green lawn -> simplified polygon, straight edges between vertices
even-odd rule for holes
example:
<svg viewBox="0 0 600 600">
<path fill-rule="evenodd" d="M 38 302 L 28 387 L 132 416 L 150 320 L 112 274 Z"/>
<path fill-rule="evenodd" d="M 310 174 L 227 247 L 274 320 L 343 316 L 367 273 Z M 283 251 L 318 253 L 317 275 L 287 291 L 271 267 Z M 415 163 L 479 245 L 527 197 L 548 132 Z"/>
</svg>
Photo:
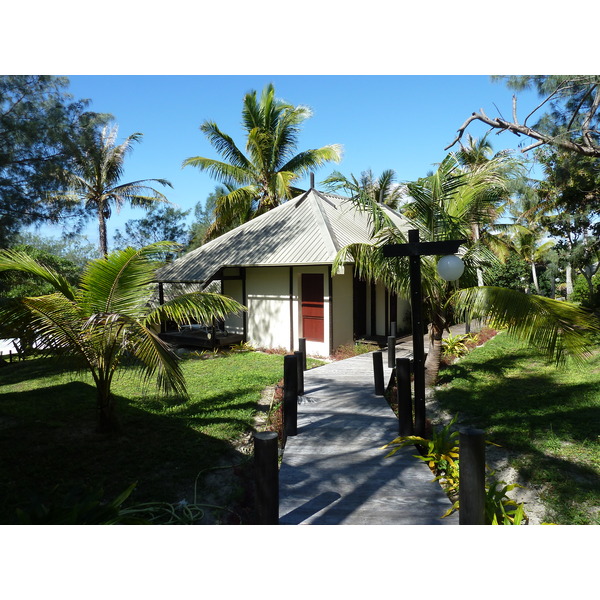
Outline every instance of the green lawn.
<svg viewBox="0 0 600 600">
<path fill-rule="evenodd" d="M 514 465 L 530 483 L 544 485 L 545 489 L 542 499 L 548 508 L 547 521 L 562 524 L 600 524 L 600 351 L 597 347 L 592 358 L 583 367 L 570 362 L 563 369 L 547 363 L 534 351 L 516 343 L 502 333 L 441 372 L 440 383 L 444 384 L 436 396 L 442 407 L 472 424 L 485 430 L 486 438 L 519 453 Z"/>
<path fill-rule="evenodd" d="M 224 457 L 236 464 L 248 462 L 247 456 L 232 452 L 231 441 L 251 429 L 258 399 L 264 388 L 277 382 L 283 376 L 283 356 L 258 353 L 239 353 L 230 356 L 204 360 L 189 358 L 182 362 L 191 399 L 186 401 L 159 399 L 153 390 L 142 390 L 133 372 L 128 371 L 114 383 L 124 434 L 111 438 L 95 434 L 95 390 L 89 377 L 72 375 L 44 359 L 30 360 L 0 368 L 0 446 L 2 457 L 0 468 L 0 523 L 12 523 L 15 509 L 56 502 L 73 492 L 102 487 L 106 498 L 111 499 L 137 481 L 137 486 L 127 504 L 155 501 L 171 503 L 193 502 L 197 475 L 217 466 Z M 203 489 L 200 477 L 196 500 L 200 504 L 207 491 Z"/>
</svg>

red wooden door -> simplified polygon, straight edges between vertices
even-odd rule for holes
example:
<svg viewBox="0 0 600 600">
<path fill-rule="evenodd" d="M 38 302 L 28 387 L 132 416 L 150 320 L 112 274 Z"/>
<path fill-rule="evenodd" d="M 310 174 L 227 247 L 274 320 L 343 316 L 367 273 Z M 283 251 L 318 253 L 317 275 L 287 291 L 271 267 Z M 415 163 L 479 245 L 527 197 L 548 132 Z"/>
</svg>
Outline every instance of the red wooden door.
<svg viewBox="0 0 600 600">
<path fill-rule="evenodd" d="M 311 341 L 324 342 L 324 276 L 321 274 L 302 274 L 302 300 L 301 305 L 302 327 L 303 337 Z"/>
</svg>

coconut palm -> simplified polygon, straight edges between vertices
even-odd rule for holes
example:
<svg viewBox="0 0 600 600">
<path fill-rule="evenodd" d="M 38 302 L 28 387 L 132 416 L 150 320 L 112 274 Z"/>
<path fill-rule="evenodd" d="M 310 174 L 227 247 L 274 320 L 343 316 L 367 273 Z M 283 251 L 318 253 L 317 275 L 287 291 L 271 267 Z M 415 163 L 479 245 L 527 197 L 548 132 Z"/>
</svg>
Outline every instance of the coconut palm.
<svg viewBox="0 0 600 600">
<path fill-rule="evenodd" d="M 230 191 L 217 199 L 215 222 L 207 234 L 208 239 L 218 236 L 237 224 L 241 214 L 247 220 L 267 211 L 301 192 L 294 184 L 299 177 L 330 161 L 340 162 L 342 148 L 338 145 L 330 145 L 315 149 L 311 149 L 295 154 L 301 124 L 313 114 L 307 106 L 294 106 L 276 98 L 273 84 L 268 84 L 258 100 L 256 91 L 251 91 L 244 96 L 242 112 L 242 124 L 246 134 L 246 155 L 235 143 L 232 138 L 221 130 L 214 121 L 206 121 L 199 127 L 223 160 L 201 157 L 190 157 L 183 161 L 183 166 L 195 166 L 228 187 Z"/>
<path fill-rule="evenodd" d="M 436 272 L 437 257 L 423 256 L 421 262 L 423 304 L 429 321 L 429 348 L 425 365 L 425 385 L 432 385 L 437 378 L 440 363 L 442 334 L 456 319 L 455 311 L 460 311 L 461 316 L 472 310 L 471 316 L 496 317 L 496 323 L 510 324 L 510 333 L 536 342 L 540 349 L 555 357 L 564 355 L 565 351 L 583 353 L 587 340 L 583 323 L 589 329 L 597 328 L 589 314 L 548 299 L 538 300 L 537 296 L 523 294 L 513 295 L 509 289 L 477 287 L 477 271 L 499 260 L 481 240 L 472 239 L 472 222 L 484 222 L 496 204 L 497 199 L 494 194 L 484 194 L 485 178 L 474 177 L 460 170 L 455 156 L 449 154 L 434 174 L 407 185 L 412 201 L 404 205 L 402 212 L 411 227 L 418 230 L 422 241 L 467 240 L 459 250 L 466 267 L 459 284 L 470 289 L 457 294 L 456 284 L 443 281 Z M 353 261 L 359 278 L 380 282 L 389 289 L 405 297 L 410 297 L 409 261 L 399 258 L 385 258 L 381 247 L 391 244 L 407 243 L 406 236 L 381 212 L 380 205 L 364 195 L 356 202 L 361 209 L 369 212 L 373 244 L 354 244 L 341 248 L 334 263 L 334 272 L 347 261 Z M 541 321 L 534 318 L 523 318 L 524 314 L 537 315 L 542 304 L 552 317 Z M 535 331 L 543 321 L 544 332 Z"/>
<path fill-rule="evenodd" d="M 159 191 L 147 184 L 155 182 L 163 186 L 172 187 L 171 183 L 164 179 L 146 179 L 123 183 L 119 183 L 124 173 L 124 162 L 126 155 L 132 151 L 133 144 L 141 141 L 143 134 L 135 133 L 127 137 L 121 144 L 117 144 L 118 125 L 106 125 L 100 130 L 91 125 L 80 139 L 74 141 L 70 147 L 72 167 L 61 171 L 59 175 L 69 190 L 65 193 L 53 194 L 50 199 L 68 204 L 82 204 L 85 211 L 94 215 L 98 219 L 100 252 L 104 257 L 108 252 L 106 220 L 111 216 L 114 207 L 118 210 L 127 203 L 135 207 L 152 208 L 158 203 L 168 202 L 167 198 Z"/>
<path fill-rule="evenodd" d="M 37 276 L 53 286 L 53 293 L 37 297 L 24 297 L 0 306 L 0 319 L 4 324 L 17 323 L 35 335 L 39 346 L 54 356 L 66 357 L 73 369 L 90 372 L 96 386 L 99 430 L 106 432 L 116 431 L 119 427 L 111 387 L 114 377 L 122 371 L 121 366 L 130 365 L 138 370 L 143 383 L 155 380 L 160 392 L 186 397 L 187 393 L 183 374 L 173 350 L 157 336 L 156 329 L 162 321 L 188 322 L 191 318 L 203 323 L 243 309 L 238 303 L 221 295 L 199 292 L 182 295 L 161 305 L 152 302 L 156 287 L 153 283 L 157 257 L 176 250 L 172 242 L 160 242 L 137 249 L 129 248 L 89 262 L 77 287 L 72 286 L 63 276 L 22 252 L 7 250 L 0 250 L 0 271 L 19 271 Z"/>
<path fill-rule="evenodd" d="M 343 190 L 346 195 L 356 198 L 361 195 L 367 195 L 374 201 L 397 210 L 406 194 L 406 189 L 397 182 L 395 170 L 387 169 L 376 179 L 371 169 L 363 172 L 358 180 L 353 174 L 348 178 L 338 171 L 334 172 L 322 182 L 327 188 L 333 191 Z"/>
</svg>

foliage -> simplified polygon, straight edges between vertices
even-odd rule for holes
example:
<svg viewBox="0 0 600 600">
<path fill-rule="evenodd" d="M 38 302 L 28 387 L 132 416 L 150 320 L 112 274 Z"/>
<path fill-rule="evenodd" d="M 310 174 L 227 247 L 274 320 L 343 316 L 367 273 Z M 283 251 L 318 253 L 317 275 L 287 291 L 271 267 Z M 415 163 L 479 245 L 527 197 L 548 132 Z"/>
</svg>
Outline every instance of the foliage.
<svg viewBox="0 0 600 600">
<path fill-rule="evenodd" d="M 54 290 L 53 286 L 45 280 L 27 273 L 13 272 L 0 273 L 0 298 L 18 298 L 26 296 L 38 296 L 50 293 Z M 15 244 L 11 249 L 15 252 L 26 254 L 35 260 L 63 276 L 69 283 L 74 284 L 78 281 L 82 271 L 80 267 L 69 260 L 51 253 L 26 244 Z"/>
<path fill-rule="evenodd" d="M 49 497 L 29 507 L 16 509 L 17 524 L 22 525 L 82 525 L 139 524 L 140 520 L 122 511 L 122 505 L 132 493 L 138 482 L 131 485 L 114 499 L 108 503 L 103 500 L 104 493 L 102 489 L 82 490 L 74 490 L 69 493 L 66 498 L 56 497 L 58 498 Z"/>
<path fill-rule="evenodd" d="M 91 260 L 99 257 L 98 248 L 90 242 L 86 236 L 73 233 L 59 238 L 48 237 L 28 232 L 21 232 L 16 239 L 16 244 L 32 247 L 45 253 L 53 255 L 66 260 L 76 265 L 82 270 L 90 259 Z"/>
<path fill-rule="evenodd" d="M 396 178 L 396 174 L 393 170 L 389 169 L 384 171 L 377 179 L 371 170 L 363 171 L 358 180 L 353 174 L 348 179 L 341 172 L 336 171 L 323 181 L 324 185 L 333 191 L 343 190 L 350 198 L 358 198 L 361 196 L 368 196 L 372 202 L 383 204 L 397 210 L 405 196 L 406 192 L 405 187 L 398 184 Z"/>
<path fill-rule="evenodd" d="M 581 309 L 570 304 L 531 294 L 526 294 L 512 290 L 492 287 L 479 287 L 460 290 L 454 294 L 451 300 L 459 314 L 466 314 L 488 320 L 490 326 L 496 329 L 505 329 L 509 335 L 527 343 L 559 364 L 564 362 L 568 356 L 581 361 L 589 356 L 590 336 L 600 331 L 600 321 L 588 311 Z"/>
<path fill-rule="evenodd" d="M 427 439 L 419 436 L 400 436 L 382 448 L 394 447 L 385 457 L 391 457 L 402 448 L 409 446 L 417 446 L 422 453 L 414 457 L 425 462 L 436 476 L 434 481 L 442 481 L 444 487 L 448 493 L 454 493 L 458 490 L 459 472 L 458 459 L 459 455 L 458 438 L 459 432 L 452 429 L 458 417 L 454 417 L 449 423 L 438 429 L 433 428 L 431 439 Z"/>
<path fill-rule="evenodd" d="M 37 276 L 53 287 L 55 292 L 44 296 L 19 298 L 0 307 L 0 316 L 5 324 L 19 326 L 37 338 L 40 347 L 53 354 L 68 357 L 71 368 L 90 372 L 96 385 L 99 422 L 99 430 L 114 431 L 119 428 L 111 387 L 114 378 L 124 364 L 132 364 L 138 369 L 143 384 L 154 379 L 162 393 L 187 397 L 185 381 L 177 358 L 171 348 L 161 340 L 154 330 L 163 320 L 188 323 L 191 318 L 203 323 L 243 309 L 237 302 L 219 295 L 200 292 L 185 294 L 158 306 L 151 305 L 155 289 L 153 284 L 158 256 L 177 249 L 171 242 L 159 242 L 136 250 L 129 248 L 88 263 L 77 288 L 73 287 L 65 277 L 22 252 L 8 250 L 0 251 L 0 271 L 15 271 Z"/>
<path fill-rule="evenodd" d="M 351 343 L 339 346 L 330 357 L 333 360 L 344 360 L 348 358 L 373 351 L 373 346 L 369 344 L 357 342 L 355 343 Z"/>
<path fill-rule="evenodd" d="M 114 238 L 114 249 L 123 249 L 129 246 L 139 248 L 155 242 L 164 241 L 171 241 L 186 247 L 189 241 L 189 234 L 185 219 L 190 211 L 183 211 L 173 206 L 153 206 L 142 219 L 128 220 L 125 224 L 124 234 L 117 228 Z"/>
<path fill-rule="evenodd" d="M 587 330 L 594 331 L 598 326 L 588 313 L 547 299 L 521 294 L 499 288 L 470 287 L 455 294 L 456 285 L 442 280 L 437 276 L 435 264 L 439 257 L 423 256 L 421 260 L 423 299 L 426 319 L 430 322 L 430 343 L 426 364 L 426 384 L 431 385 L 436 381 L 439 368 L 443 333 L 454 321 L 498 315 L 498 321 L 508 325 L 511 332 L 533 343 L 544 341 L 546 350 L 559 358 L 566 352 L 586 353 Z M 418 230 L 422 241 L 465 240 L 459 251 L 466 267 L 459 285 L 476 286 L 478 270 L 499 260 L 484 243 L 486 235 L 474 240 L 472 227 L 473 223 L 490 224 L 505 198 L 503 183 L 508 165 L 505 160 L 485 162 L 485 168 L 463 173 L 457 157 L 449 154 L 432 176 L 407 184 L 412 200 L 401 210 L 410 226 Z M 387 245 L 408 242 L 405 235 L 369 197 L 355 199 L 361 209 L 370 212 L 373 244 L 350 244 L 339 251 L 333 265 L 334 271 L 350 259 L 354 262 L 358 277 L 371 281 L 378 281 L 389 289 L 406 297 L 410 297 L 410 279 L 407 259 L 385 257 L 381 248 Z"/>
<path fill-rule="evenodd" d="M 134 143 L 140 142 L 143 134 L 135 133 L 127 137 L 121 144 L 117 144 L 118 127 L 92 121 L 81 135 L 72 140 L 68 148 L 70 160 L 68 168 L 60 168 L 58 174 L 67 190 L 63 193 L 58 192 L 47 196 L 60 206 L 69 205 L 75 207 L 82 206 L 87 216 L 97 218 L 99 228 L 99 248 L 102 255 L 107 255 L 108 249 L 106 222 L 110 217 L 114 208 L 118 210 L 125 204 L 145 208 L 154 207 L 157 203 L 166 202 L 166 197 L 148 184 L 155 182 L 163 186 L 173 187 L 166 179 L 149 179 L 120 183 L 124 170 L 125 157 L 132 151 Z"/>
<path fill-rule="evenodd" d="M 583 276 L 580 276 L 575 280 L 572 294 L 570 300 L 581 305 L 582 306 L 589 309 L 600 309 L 600 273 L 596 273 L 591 279 L 593 288 L 593 295 L 590 296 L 590 291 L 588 283 Z"/>
<path fill-rule="evenodd" d="M 184 160 L 183 166 L 193 166 L 207 172 L 226 187 L 227 193 L 219 196 L 216 203 L 215 220 L 207 234 L 207 238 L 211 239 L 246 221 L 273 208 L 302 191 L 293 185 L 299 177 L 329 161 L 339 162 L 341 158 L 341 148 L 335 144 L 294 154 L 298 141 L 301 124 L 313 115 L 307 106 L 294 106 L 276 98 L 274 86 L 270 84 L 263 89 L 260 99 L 254 90 L 243 96 L 242 123 L 246 136 L 246 154 L 238 147 L 230 136 L 220 130 L 214 121 L 206 121 L 199 127 L 223 160 L 219 160 L 197 156 Z"/>
<path fill-rule="evenodd" d="M 486 278 L 488 285 L 495 287 L 500 287 L 515 290 L 524 291 L 525 287 L 525 282 L 530 282 L 530 272 L 526 262 L 515 253 L 511 253 L 504 263 L 497 263 L 490 266 L 486 274 Z"/>
<path fill-rule="evenodd" d="M 525 75 L 523 76 L 495 76 L 494 79 L 504 79 L 509 88 L 520 90 L 534 88 L 543 99 L 537 107 L 522 121 L 518 121 L 517 98 L 513 96 L 513 122 L 507 121 L 503 117 L 489 118 L 482 109 L 479 113 L 472 113 L 458 130 L 458 134 L 455 139 L 446 149 L 450 148 L 460 141 L 470 123 L 477 120 L 484 123 L 493 129 L 512 132 L 516 135 L 530 137 L 533 143 L 523 148 L 523 152 L 546 144 L 570 152 L 586 156 L 600 157 L 600 149 L 598 133 L 600 98 L 599 92 L 600 75 Z M 537 112 L 538 121 L 532 125 L 528 122 Z M 539 110 L 549 110 L 539 115 Z"/>
<path fill-rule="evenodd" d="M 55 219 L 57 215 L 42 199 L 47 191 L 55 185 L 53 174 L 57 166 L 66 164 L 65 146 L 69 139 L 79 135 L 88 101 L 74 101 L 66 91 L 68 78 L 43 75 L 1 75 L 0 80 L 0 247 L 7 247 L 21 229 L 31 224 Z"/>
<path fill-rule="evenodd" d="M 457 334 L 455 335 L 449 335 L 442 340 L 442 350 L 443 356 L 447 357 L 451 356 L 458 357 L 462 356 L 469 351 L 469 347 L 467 343 L 475 340 L 476 336 L 472 334 Z"/>
<path fill-rule="evenodd" d="M 226 187 L 221 185 L 217 185 L 214 190 L 206 199 L 204 203 L 198 202 L 195 207 L 194 212 L 195 220 L 190 227 L 189 236 L 190 240 L 188 245 L 186 251 L 194 250 L 203 244 L 207 234 L 215 218 L 216 203 L 218 197 L 226 195 L 228 191 Z"/>
<path fill-rule="evenodd" d="M 382 448 L 394 447 L 385 457 L 392 456 L 403 447 L 416 446 L 422 453 L 414 456 L 427 464 L 435 476 L 434 481 L 438 481 L 451 499 L 458 497 L 460 483 L 459 432 L 453 428 L 458 417 L 456 415 L 450 422 L 438 429 L 433 428 L 431 438 L 427 439 L 417 436 L 400 436 Z M 519 486 L 515 484 L 505 485 L 501 489 L 497 487 L 503 483 L 492 479 L 492 472 L 486 485 L 485 515 L 487 524 L 521 524 L 526 519 L 522 504 L 518 504 L 507 496 L 507 492 Z M 460 508 L 458 500 L 454 500 L 453 504 L 443 517 L 448 516 Z"/>
</svg>

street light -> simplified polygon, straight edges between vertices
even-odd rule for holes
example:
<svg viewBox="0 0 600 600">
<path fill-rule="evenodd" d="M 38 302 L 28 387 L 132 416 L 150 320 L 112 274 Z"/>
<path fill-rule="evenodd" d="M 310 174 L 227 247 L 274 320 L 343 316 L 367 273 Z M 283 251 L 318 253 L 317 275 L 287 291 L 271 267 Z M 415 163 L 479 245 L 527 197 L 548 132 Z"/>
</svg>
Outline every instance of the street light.
<svg viewBox="0 0 600 600">
<path fill-rule="evenodd" d="M 457 253 L 461 244 L 468 240 L 454 240 L 431 242 L 419 242 L 419 230 L 408 230 L 408 236 L 409 242 L 404 244 L 392 244 L 383 246 L 383 256 L 388 257 L 409 257 L 409 267 L 411 299 L 413 350 L 415 435 L 423 436 L 425 431 L 425 375 L 424 364 L 425 360 L 424 345 L 424 337 L 425 333 L 422 320 L 422 306 L 420 256 L 445 255 L 451 255 Z M 442 270 L 447 276 L 447 262 L 453 267 L 451 275 L 455 275 L 458 271 L 455 259 L 459 261 L 463 268 L 462 261 L 455 256 L 443 262 Z M 463 273 L 461 271 L 455 279 Z"/>
</svg>

